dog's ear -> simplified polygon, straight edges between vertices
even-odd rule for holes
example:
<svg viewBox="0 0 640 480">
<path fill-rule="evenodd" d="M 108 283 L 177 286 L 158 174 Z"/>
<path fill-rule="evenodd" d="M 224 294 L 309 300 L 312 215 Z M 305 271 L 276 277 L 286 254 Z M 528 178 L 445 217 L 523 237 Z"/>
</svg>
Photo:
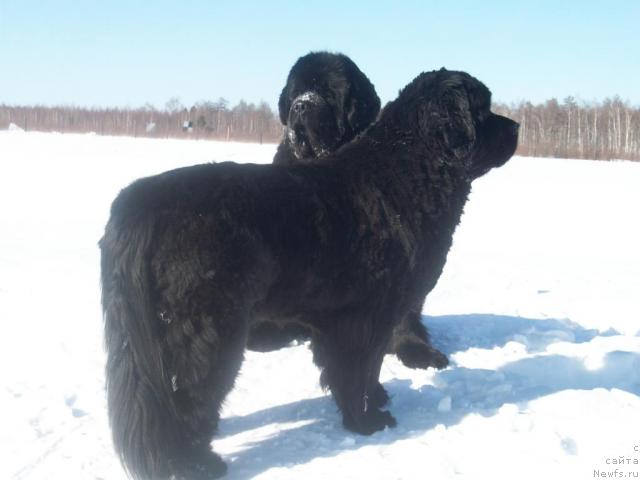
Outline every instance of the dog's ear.
<svg viewBox="0 0 640 480">
<path fill-rule="evenodd" d="M 423 103 L 419 109 L 418 121 L 420 133 L 426 140 L 444 153 L 451 152 L 458 158 L 468 155 L 476 140 L 476 132 L 468 92 L 462 83 L 455 78 L 440 83 L 437 94 L 428 101 Z"/>
<path fill-rule="evenodd" d="M 373 85 L 367 79 L 366 84 L 358 85 L 354 85 L 346 108 L 347 120 L 355 136 L 362 131 L 375 121 L 380 110 L 380 100 Z"/>
<path fill-rule="evenodd" d="M 280 95 L 278 103 L 278 107 L 280 120 L 282 125 L 287 125 L 288 121 L 289 112 L 291 107 L 291 101 L 289 93 L 289 82 L 287 82 Z"/>
</svg>

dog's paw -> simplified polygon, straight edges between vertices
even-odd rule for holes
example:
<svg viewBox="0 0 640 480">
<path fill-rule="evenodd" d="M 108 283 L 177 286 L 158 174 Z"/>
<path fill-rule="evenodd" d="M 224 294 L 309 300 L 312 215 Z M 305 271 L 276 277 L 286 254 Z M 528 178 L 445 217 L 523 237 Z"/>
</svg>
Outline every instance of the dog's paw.
<svg viewBox="0 0 640 480">
<path fill-rule="evenodd" d="M 413 341 L 406 341 L 397 346 L 395 353 L 404 365 L 410 368 L 414 368 L 426 369 L 430 367 L 438 369 L 442 369 L 448 366 L 449 362 L 448 358 L 443 353 L 429 345 L 424 343 Z"/>
<path fill-rule="evenodd" d="M 449 361 L 446 355 L 434 348 L 432 355 L 432 366 L 438 370 L 446 368 L 449 364 Z"/>
<path fill-rule="evenodd" d="M 393 428 L 398 424 L 389 411 L 383 411 L 372 408 L 370 408 L 356 419 L 344 417 L 343 422 L 345 428 L 359 434 L 366 435 L 370 435 L 378 431 L 384 430 L 387 427 Z"/>
</svg>

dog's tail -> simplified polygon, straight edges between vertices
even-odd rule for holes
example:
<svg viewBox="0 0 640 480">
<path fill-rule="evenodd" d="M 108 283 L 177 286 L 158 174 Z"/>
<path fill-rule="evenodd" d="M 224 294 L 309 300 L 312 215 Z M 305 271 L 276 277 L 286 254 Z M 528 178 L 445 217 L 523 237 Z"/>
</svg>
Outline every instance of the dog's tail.
<svg viewBox="0 0 640 480">
<path fill-rule="evenodd" d="M 149 251 L 154 231 L 153 219 L 148 218 L 127 224 L 122 218 L 118 218 L 115 203 L 111 218 L 100 242 L 101 258 L 102 303 L 105 325 L 105 344 L 107 353 L 106 382 L 109 417 L 115 449 L 125 469 L 134 479 L 169 478 L 168 466 L 170 461 L 169 455 L 176 443 L 174 426 L 176 412 L 172 396 L 171 380 L 164 365 L 160 334 L 161 324 L 154 309 L 152 301 L 153 290 L 150 281 Z"/>
</svg>

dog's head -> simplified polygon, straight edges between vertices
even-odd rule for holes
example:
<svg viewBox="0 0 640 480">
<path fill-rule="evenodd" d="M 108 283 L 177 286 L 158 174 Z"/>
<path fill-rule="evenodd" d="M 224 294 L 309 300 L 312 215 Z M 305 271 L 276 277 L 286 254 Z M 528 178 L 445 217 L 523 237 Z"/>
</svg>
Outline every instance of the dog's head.
<svg viewBox="0 0 640 480">
<path fill-rule="evenodd" d="M 409 118 L 410 125 L 419 138 L 427 144 L 429 152 L 444 162 L 460 168 L 468 180 L 472 180 L 483 175 L 491 169 L 503 165 L 513 154 L 517 147 L 519 124 L 510 119 L 491 112 L 491 93 L 485 85 L 467 73 L 442 70 L 421 74 L 401 92 L 399 98 L 400 111 Z M 417 118 L 413 115 L 407 112 L 417 112 Z"/>
<path fill-rule="evenodd" d="M 380 101 L 371 82 L 346 55 L 323 52 L 312 52 L 298 59 L 291 69 L 279 99 L 279 113 L 282 124 L 286 126 L 286 133 L 295 157 L 301 161 L 309 161 L 332 152 L 355 137 L 374 121 L 380 109 Z"/>
</svg>

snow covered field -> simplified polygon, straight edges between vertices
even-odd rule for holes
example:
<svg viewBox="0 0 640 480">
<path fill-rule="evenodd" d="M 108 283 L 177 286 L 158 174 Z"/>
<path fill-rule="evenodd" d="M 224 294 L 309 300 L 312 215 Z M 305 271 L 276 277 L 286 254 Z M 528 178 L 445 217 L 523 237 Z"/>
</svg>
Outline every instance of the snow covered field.
<svg viewBox="0 0 640 480">
<path fill-rule="evenodd" d="M 640 164 L 518 158 L 476 182 L 440 283 L 427 299 L 424 314 L 435 344 L 448 354 L 453 364 L 442 372 L 405 369 L 393 356 L 386 357 L 381 378 L 392 397 L 391 407 L 399 426 L 366 438 L 344 431 L 334 403 L 318 386 L 318 374 L 305 344 L 266 354 L 248 352 L 240 377 L 226 404 L 219 432 L 212 444 L 229 464 L 229 479 L 563 479 L 640 478 L 640 222 Z M 97 243 L 107 218 L 110 203 L 120 189 L 134 179 L 179 166 L 217 160 L 269 163 L 276 147 L 245 144 L 10 132 L 0 132 L 0 362 L 2 369 L 0 396 L 0 479 L 116 480 L 125 478 L 111 447 L 105 405 Z"/>
</svg>

